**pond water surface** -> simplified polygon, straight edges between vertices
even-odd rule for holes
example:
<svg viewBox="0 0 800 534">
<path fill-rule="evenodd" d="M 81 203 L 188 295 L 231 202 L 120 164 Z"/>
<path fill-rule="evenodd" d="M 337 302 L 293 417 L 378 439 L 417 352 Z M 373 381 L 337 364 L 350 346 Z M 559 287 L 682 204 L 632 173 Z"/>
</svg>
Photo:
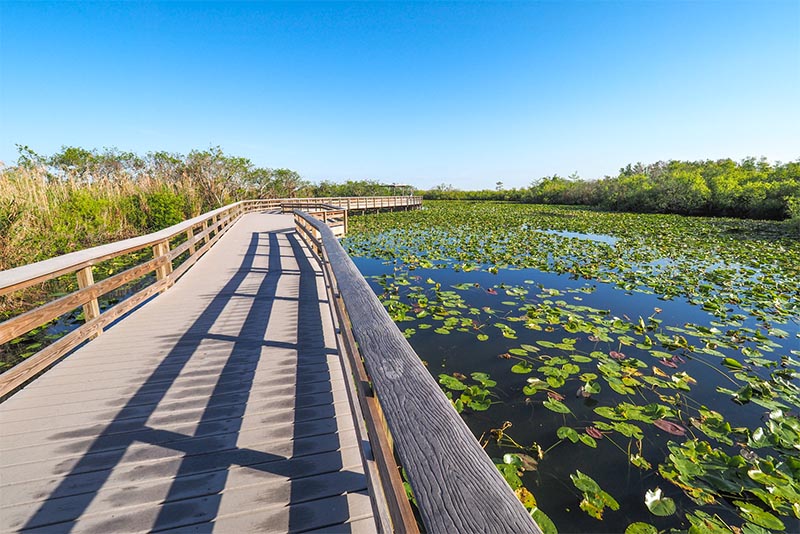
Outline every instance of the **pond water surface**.
<svg viewBox="0 0 800 534">
<path fill-rule="evenodd" d="M 798 301 L 795 273 L 782 265 L 798 255 L 798 241 L 749 238 L 757 246 L 733 261 L 724 251 L 731 243 L 692 250 L 697 236 L 686 235 L 684 247 L 666 255 L 653 242 L 666 239 L 681 241 L 680 234 L 714 222 L 675 217 L 664 226 L 664 216 L 637 216 L 640 235 L 614 235 L 614 227 L 631 229 L 622 215 L 570 210 L 571 218 L 557 217 L 558 230 L 547 230 L 547 214 L 529 222 L 537 207 L 491 206 L 503 221 L 513 222 L 516 209 L 524 212 L 530 228 L 486 222 L 479 214 L 471 224 L 464 212 L 481 207 L 437 203 L 431 213 L 391 214 L 355 220 L 356 232 L 345 242 L 358 266 L 442 388 L 460 407 L 465 421 L 500 466 L 506 453 L 522 455 L 527 463 L 520 479 L 560 532 L 623 532 L 634 522 L 645 532 L 695 526 L 710 532 L 800 531 L 800 500 L 796 499 L 800 474 L 800 387 L 800 331 L 796 312 Z M 618 509 L 586 489 L 577 472 L 587 475 L 619 504 Z M 774 291 L 772 308 L 748 299 L 748 295 Z M 555 272 L 566 258 L 577 258 L 573 272 Z M 550 258 L 545 264 L 526 255 L 545 249 Z M 502 261 L 492 261 L 492 240 L 504 251 Z M 563 229 L 564 219 L 582 221 L 574 230 Z M 472 379 L 472 373 L 485 373 L 497 384 L 486 386 L 484 374 Z M 491 404 L 482 402 L 480 390 L 489 390 Z M 747 277 L 737 275 L 742 268 L 757 272 Z M 465 235 L 479 234 L 478 246 Z M 508 261 L 508 251 L 524 257 Z M 655 217 L 657 231 L 647 232 Z M 780 268 L 762 268 L 770 261 Z"/>
</svg>

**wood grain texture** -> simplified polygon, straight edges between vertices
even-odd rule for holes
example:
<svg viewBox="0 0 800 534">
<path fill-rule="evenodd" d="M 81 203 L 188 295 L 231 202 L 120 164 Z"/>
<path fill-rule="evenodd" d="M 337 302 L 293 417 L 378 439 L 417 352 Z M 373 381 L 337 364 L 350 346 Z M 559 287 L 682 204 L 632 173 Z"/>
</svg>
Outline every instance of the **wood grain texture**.
<svg viewBox="0 0 800 534">
<path fill-rule="evenodd" d="M 343 357 L 343 365 L 350 373 L 352 388 L 360 409 L 353 408 L 354 413 L 362 415 L 366 428 L 374 461 L 378 472 L 376 483 L 380 485 L 393 531 L 398 533 L 419 534 L 419 528 L 404 487 L 399 468 L 394 457 L 394 451 L 378 399 L 373 396 L 361 355 L 352 334 L 351 323 L 327 257 L 323 257 L 321 263 L 327 286 L 329 299 L 339 327 L 339 342 Z M 378 493 L 374 488 L 374 484 L 370 484 L 371 491 Z M 303 220 L 295 216 L 296 223 Z"/>
<path fill-rule="evenodd" d="M 76 272 L 77 275 L 78 285 L 80 289 L 84 289 L 95 284 L 91 265 Z M 100 316 L 99 303 L 96 297 L 83 304 L 84 321 L 87 322 Z"/>
<path fill-rule="evenodd" d="M 327 227 L 303 212 L 294 212 L 316 227 L 320 233 L 358 344 L 377 397 L 382 407 L 400 459 L 416 497 L 426 530 L 433 533 L 541 532 L 512 491 L 402 334 L 352 261 Z"/>
</svg>

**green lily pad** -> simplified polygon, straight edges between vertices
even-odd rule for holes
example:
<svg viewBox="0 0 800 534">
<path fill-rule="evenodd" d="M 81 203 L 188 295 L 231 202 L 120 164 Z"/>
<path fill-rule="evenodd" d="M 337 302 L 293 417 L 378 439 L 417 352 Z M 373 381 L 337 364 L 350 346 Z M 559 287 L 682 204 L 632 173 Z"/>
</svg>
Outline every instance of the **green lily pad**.
<svg viewBox="0 0 800 534">
<path fill-rule="evenodd" d="M 554 399 L 548 399 L 543 401 L 543 405 L 550 410 L 557 413 L 568 414 L 572 413 L 570 409 L 566 405 L 559 401 Z"/>
<path fill-rule="evenodd" d="M 654 526 L 650 524 L 642 522 L 636 522 L 632 523 L 625 528 L 624 534 L 658 534 L 658 529 Z"/>
<path fill-rule="evenodd" d="M 660 516 L 669 516 L 675 513 L 676 509 L 676 506 L 673 499 L 667 497 L 663 497 L 660 487 L 654 490 L 647 490 L 644 501 L 649 511 L 655 515 Z"/>
</svg>

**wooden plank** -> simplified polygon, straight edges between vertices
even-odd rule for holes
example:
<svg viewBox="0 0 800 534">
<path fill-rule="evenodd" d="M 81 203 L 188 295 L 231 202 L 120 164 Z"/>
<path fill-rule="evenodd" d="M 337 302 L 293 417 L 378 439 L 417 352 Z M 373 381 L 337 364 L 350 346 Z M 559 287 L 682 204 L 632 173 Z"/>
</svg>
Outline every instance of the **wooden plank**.
<svg viewBox="0 0 800 534">
<path fill-rule="evenodd" d="M 92 336 L 99 330 L 111 323 L 119 317 L 165 287 L 170 281 L 169 277 L 155 283 L 110 309 L 97 318 L 74 330 L 21 363 L 0 375 L 0 401 L 1 401 L 44 371 L 79 344 Z"/>
<path fill-rule="evenodd" d="M 168 261 L 162 262 L 155 270 L 157 280 L 161 280 L 167 277 L 172 271 L 172 264 L 169 255 L 169 242 L 167 239 L 156 244 L 153 248 L 153 254 L 154 258 L 163 258 Z"/>
<path fill-rule="evenodd" d="M 186 235 L 189 248 L 189 254 L 191 255 L 195 253 L 194 227 L 191 228 L 191 229 L 187 231 Z"/>
<path fill-rule="evenodd" d="M 186 261 L 205 260 L 174 288 L 143 306 L 98 339 L 88 343 L 32 385 L 0 406 L 0 477 L 4 482 L 0 498 L 0 530 L 125 532 L 173 529 L 178 532 L 219 530 L 233 532 L 305 530 L 355 524 L 368 533 L 376 531 L 359 446 L 334 339 L 334 330 L 318 269 L 308 268 L 307 249 L 294 246 L 295 236 L 284 233 L 293 224 L 290 216 L 270 223 L 271 216 L 255 215 L 235 225 L 221 223 L 218 233 Z M 179 275 L 186 262 L 153 287 Z M 46 402 L 27 403 L 49 395 Z"/>
<path fill-rule="evenodd" d="M 447 533 L 456 532 L 480 533 L 489 532 L 541 532 L 473 435 L 399 330 L 354 264 L 328 228 L 307 215 L 299 214 L 316 228 L 320 233 L 352 325 L 353 332 L 384 413 L 399 456 L 417 500 L 426 531 Z"/>
</svg>

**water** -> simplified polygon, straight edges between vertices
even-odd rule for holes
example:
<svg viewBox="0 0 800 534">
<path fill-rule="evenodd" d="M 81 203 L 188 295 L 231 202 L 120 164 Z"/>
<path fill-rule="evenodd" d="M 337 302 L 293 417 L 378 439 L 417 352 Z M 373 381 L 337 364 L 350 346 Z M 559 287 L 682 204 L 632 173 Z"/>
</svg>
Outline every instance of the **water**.
<svg viewBox="0 0 800 534">
<path fill-rule="evenodd" d="M 401 296 L 409 293 L 408 287 L 427 284 L 429 278 L 439 283 L 442 290 L 451 290 L 454 285 L 466 283 L 479 285 L 459 292 L 469 307 L 496 309 L 499 317 L 479 318 L 490 338 L 483 343 L 476 340 L 476 330 L 440 335 L 429 329 L 416 331 L 409 341 L 433 375 L 458 373 L 487 372 L 498 382 L 495 403 L 483 412 L 465 411 L 462 415 L 476 438 L 484 437 L 507 421 L 513 425 L 505 432 L 527 448 L 535 443 L 547 450 L 536 471 L 523 474 L 524 484 L 535 494 L 539 508 L 549 515 L 561 532 L 622 532 L 631 522 L 645 521 L 661 529 L 690 526 L 682 515 L 698 508 L 681 490 L 659 476 L 657 467 L 669 453 L 665 445 L 671 440 L 682 442 L 693 434 L 702 439 L 709 438 L 683 421 L 689 432 L 687 438 L 672 436 L 650 424 L 629 421 L 643 429 L 642 455 L 654 468 L 644 471 L 630 464 L 627 454 L 639 452 L 639 444 L 616 433 L 606 434 L 595 449 L 565 441 L 557 445 L 556 429 L 567 425 L 581 432 L 596 421 L 607 421 L 592 411 L 596 406 L 612 406 L 623 401 L 639 404 L 666 403 L 646 387 L 627 397 L 614 392 L 600 378 L 601 394 L 585 399 L 574 394 L 581 383 L 573 377 L 558 391 L 575 416 L 554 413 L 542 406 L 543 392 L 527 397 L 522 391 L 528 378 L 540 374 L 513 374 L 509 370 L 516 360 L 499 357 L 522 344 L 536 344 L 537 340 L 560 342 L 562 338 L 577 338 L 575 353 L 616 350 L 647 363 L 646 375 L 653 366 L 669 374 L 684 371 L 698 382 L 689 392 L 677 391 L 692 408 L 703 405 L 722 413 L 732 426 L 757 427 L 761 422 L 766 410 L 755 404 L 736 405 L 729 396 L 715 392 L 718 386 L 738 390 L 717 357 L 706 355 L 691 357 L 676 370 L 666 366 L 646 351 L 635 347 L 591 341 L 586 333 L 569 334 L 556 324 L 552 332 L 528 330 L 513 322 L 519 339 L 504 338 L 490 323 L 520 314 L 516 309 L 525 302 L 540 303 L 549 300 L 607 310 L 611 316 L 635 323 L 640 318 L 660 318 L 662 332 L 668 326 L 683 327 L 688 323 L 710 327 L 719 319 L 682 299 L 662 300 L 651 294 L 627 292 L 613 285 L 529 269 L 501 269 L 496 275 L 483 271 L 459 272 L 449 269 L 418 269 L 399 275 L 409 277 L 410 286 L 399 286 Z M 592 477 L 621 504 L 619 512 L 606 509 L 601 522 L 580 510 L 581 492 L 574 487 L 569 477 L 576 469 Z M 677 502 L 677 514 L 662 518 L 649 513 L 642 495 L 657 487 Z M 353 258 L 379 296 L 384 290 L 373 276 L 397 274 L 396 265 L 370 258 Z M 702 508 L 734 525 L 742 522 L 730 506 L 717 505 Z M 800 349 L 796 323 L 790 324 L 790 338 L 779 340 L 783 346 L 779 354 Z M 486 453 L 497 459 L 514 450 L 489 442 Z M 530 291 L 522 300 L 507 296 L 501 286 L 526 288 Z M 418 326 L 426 319 L 398 323 L 401 330 Z M 542 287 L 560 291 L 559 296 L 538 296 Z M 791 524 L 792 519 L 782 517 L 789 531 L 800 531 L 800 523 Z M 582 372 L 597 372 L 594 362 L 580 364 Z M 758 328 L 758 322 L 752 317 L 745 320 L 742 327 Z M 555 355 L 569 355 L 566 351 L 542 349 Z M 739 447 L 723 447 L 730 454 L 737 454 Z M 567 237 L 578 237 L 571 232 L 556 232 Z M 495 287 L 496 295 L 486 291 Z"/>
<path fill-rule="evenodd" d="M 620 240 L 613 236 L 601 234 L 587 233 L 553 230 L 537 230 L 540 232 L 570 238 L 592 241 L 600 243 L 604 243 L 613 246 Z"/>
</svg>

